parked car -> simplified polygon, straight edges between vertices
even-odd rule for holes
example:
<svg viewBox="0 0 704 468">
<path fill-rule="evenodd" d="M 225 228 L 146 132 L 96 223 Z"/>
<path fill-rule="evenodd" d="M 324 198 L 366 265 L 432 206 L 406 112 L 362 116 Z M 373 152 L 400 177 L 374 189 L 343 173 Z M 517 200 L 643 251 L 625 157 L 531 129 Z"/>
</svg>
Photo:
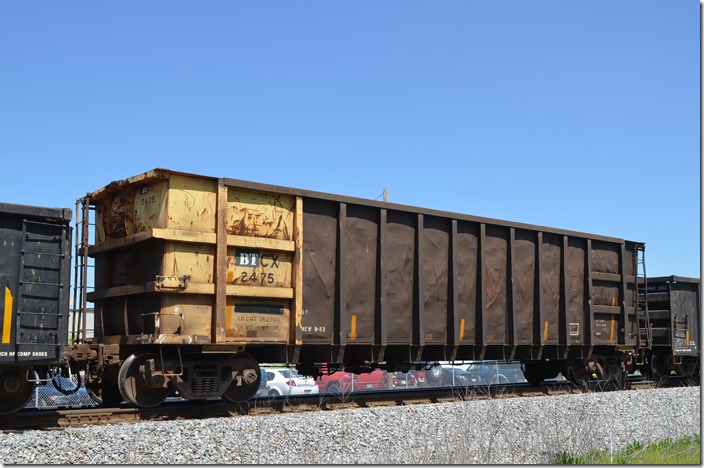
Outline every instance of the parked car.
<svg viewBox="0 0 704 468">
<path fill-rule="evenodd" d="M 89 395 L 83 385 L 73 393 L 66 395 L 57 389 L 55 385 L 66 391 L 72 391 L 76 389 L 77 381 L 60 376 L 53 377 L 57 384 L 51 381 L 39 382 L 35 388 L 34 394 L 26 406 L 28 407 L 45 408 L 73 407 L 92 406 L 96 404 L 94 400 Z"/>
<path fill-rule="evenodd" d="M 426 371 L 418 370 L 411 370 L 410 372 L 414 375 L 416 379 L 416 383 L 418 387 L 425 387 L 427 384 L 427 380 Z"/>
<path fill-rule="evenodd" d="M 364 373 L 356 374 L 348 372 L 340 371 L 329 374 L 325 374 L 317 378 L 316 382 L 321 393 L 346 393 L 360 391 L 383 390 L 385 387 L 385 373 L 381 370 L 377 369 L 369 373 Z"/>
<path fill-rule="evenodd" d="M 435 365 L 426 371 L 427 381 L 427 386 L 456 386 L 461 387 L 481 384 L 481 380 L 477 374 L 471 373 L 457 367 L 449 365 Z"/>
<path fill-rule="evenodd" d="M 468 372 L 478 376 L 481 384 L 488 385 L 515 383 L 522 383 L 527 382 L 520 367 L 520 363 L 514 362 L 513 363 L 497 361 L 478 361 L 459 367 Z"/>
<path fill-rule="evenodd" d="M 274 397 L 285 395 L 292 395 L 315 394 L 320 393 L 313 377 L 301 376 L 294 369 L 282 368 L 269 368 L 265 369 L 266 381 L 266 385 L 269 389 L 266 392 L 266 396 Z"/>
<path fill-rule="evenodd" d="M 393 372 L 393 388 L 413 388 L 417 386 L 417 382 L 416 377 L 413 372 Z"/>
</svg>

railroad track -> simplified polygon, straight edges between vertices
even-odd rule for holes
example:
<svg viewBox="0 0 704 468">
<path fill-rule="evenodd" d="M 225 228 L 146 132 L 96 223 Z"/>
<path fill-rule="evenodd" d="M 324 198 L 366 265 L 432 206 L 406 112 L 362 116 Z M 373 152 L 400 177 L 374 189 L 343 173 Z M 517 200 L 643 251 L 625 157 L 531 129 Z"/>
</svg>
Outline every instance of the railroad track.
<svg viewBox="0 0 704 468">
<path fill-rule="evenodd" d="M 152 409 L 140 409 L 127 406 L 112 408 L 93 407 L 46 409 L 26 409 L 14 414 L 0 417 L 0 429 L 5 432 L 32 429 L 55 429 L 100 424 L 132 423 L 150 421 L 242 416 L 247 415 L 255 416 L 269 414 L 386 406 L 398 406 L 499 398 L 516 398 L 619 390 L 603 382 L 593 382 L 585 389 L 568 382 L 554 382 L 535 387 L 528 384 L 514 384 L 460 388 L 422 388 L 340 394 L 325 394 L 253 399 L 243 404 L 232 404 L 223 400 L 189 401 L 178 399 L 169 400 L 159 407 Z M 690 379 L 670 379 L 659 384 L 646 380 L 630 380 L 626 388 L 633 389 L 654 388 L 658 386 L 678 386 L 699 385 L 698 381 Z"/>
</svg>

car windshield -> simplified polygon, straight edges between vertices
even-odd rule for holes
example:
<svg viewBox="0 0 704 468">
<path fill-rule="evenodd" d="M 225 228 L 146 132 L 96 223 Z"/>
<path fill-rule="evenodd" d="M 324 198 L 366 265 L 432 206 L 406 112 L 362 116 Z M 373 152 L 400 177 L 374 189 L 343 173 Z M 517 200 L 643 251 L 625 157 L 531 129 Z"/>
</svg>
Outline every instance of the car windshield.
<svg viewBox="0 0 704 468">
<path fill-rule="evenodd" d="M 279 371 L 281 375 L 282 375 L 286 378 L 297 378 L 298 376 L 294 370 L 286 369 L 280 369 Z"/>
<path fill-rule="evenodd" d="M 497 363 L 495 362 L 486 362 L 484 363 L 474 363 L 470 365 L 467 369 L 469 371 L 484 371 L 497 370 Z"/>
</svg>

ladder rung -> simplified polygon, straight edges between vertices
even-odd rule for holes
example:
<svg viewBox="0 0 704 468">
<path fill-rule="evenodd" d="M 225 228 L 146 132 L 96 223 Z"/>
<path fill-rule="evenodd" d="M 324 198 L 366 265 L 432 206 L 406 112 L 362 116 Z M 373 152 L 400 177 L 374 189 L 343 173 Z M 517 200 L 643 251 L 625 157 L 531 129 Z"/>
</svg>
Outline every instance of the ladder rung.
<svg viewBox="0 0 704 468">
<path fill-rule="evenodd" d="M 65 285 L 62 283 L 54 283 L 42 282 L 38 282 L 22 281 L 17 282 L 21 285 L 19 286 L 28 285 L 36 285 L 55 286 L 62 287 Z"/>
<path fill-rule="evenodd" d="M 49 317 L 62 317 L 62 314 L 48 313 L 42 312 L 22 311 L 17 311 L 16 315 L 33 315 Z"/>
<path fill-rule="evenodd" d="M 29 254 L 30 255 L 44 256 L 61 257 L 66 257 L 66 253 L 52 253 L 33 251 L 26 250 L 22 250 L 21 254 L 25 255 Z"/>
<path fill-rule="evenodd" d="M 648 314 L 650 319 L 652 320 L 665 319 L 669 319 L 670 317 L 670 311 L 668 310 L 649 310 Z"/>
<path fill-rule="evenodd" d="M 61 346 L 57 343 L 43 343 L 23 342 L 16 342 L 17 345 L 30 345 L 35 346 L 52 347 L 56 347 Z"/>
</svg>

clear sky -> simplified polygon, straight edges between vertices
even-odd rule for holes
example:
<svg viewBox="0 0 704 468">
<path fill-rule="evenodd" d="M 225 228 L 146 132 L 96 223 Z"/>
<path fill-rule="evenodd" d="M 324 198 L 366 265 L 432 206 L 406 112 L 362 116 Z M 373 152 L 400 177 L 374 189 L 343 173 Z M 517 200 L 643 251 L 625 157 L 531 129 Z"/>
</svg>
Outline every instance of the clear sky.
<svg viewBox="0 0 704 468">
<path fill-rule="evenodd" d="M 157 167 L 218 177 L 228 177 L 371 199 L 380 197 L 385 186 L 392 202 L 646 242 L 648 275 L 700 276 L 701 210 L 700 93 L 700 1 L 405 1 L 175 1 L 65 2 L 6 0 L 0 2 L 0 201 L 75 208 L 75 199 L 110 183 Z"/>
</svg>

